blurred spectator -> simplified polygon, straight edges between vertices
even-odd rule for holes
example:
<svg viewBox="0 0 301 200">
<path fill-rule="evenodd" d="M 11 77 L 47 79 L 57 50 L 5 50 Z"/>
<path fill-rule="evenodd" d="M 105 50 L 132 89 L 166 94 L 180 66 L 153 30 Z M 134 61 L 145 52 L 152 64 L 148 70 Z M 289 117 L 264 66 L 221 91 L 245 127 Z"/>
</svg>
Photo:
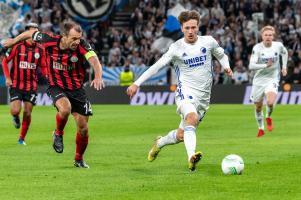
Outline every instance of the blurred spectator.
<svg viewBox="0 0 301 200">
<path fill-rule="evenodd" d="M 287 80 L 288 83 L 300 84 L 301 82 L 301 78 L 300 67 L 295 67 L 292 75 L 289 76 Z"/>
<path fill-rule="evenodd" d="M 115 27 L 102 26 L 100 23 L 85 33 L 89 41 L 94 47 L 98 54 L 105 52 L 103 62 L 104 66 L 122 66 L 125 62 L 125 58 L 128 58 L 131 65 L 142 66 L 151 66 L 161 56 L 160 52 L 150 49 L 153 42 L 162 35 L 167 10 L 178 3 L 182 4 L 184 8 L 189 10 L 193 9 L 198 11 L 201 16 L 201 22 L 199 30 L 201 35 L 212 34 L 219 43 L 224 49 L 229 58 L 231 65 L 239 76 L 243 81 L 236 80 L 235 83 L 249 83 L 252 75 L 247 68 L 243 67 L 248 65 L 250 55 L 253 47 L 256 43 L 258 31 L 265 25 L 271 25 L 275 27 L 277 32 L 277 39 L 281 41 L 287 48 L 289 53 L 288 76 L 281 82 L 291 81 L 293 73 L 296 80 L 296 71 L 301 62 L 301 1 L 283 1 L 265 0 L 261 1 L 257 0 L 252 1 L 222 0 L 201 1 L 197 0 L 174 0 L 170 1 L 162 0 L 132 0 L 139 6 L 135 7 L 128 6 L 133 9 L 129 21 L 131 26 L 120 29 Z M 64 21 L 70 18 L 69 14 L 63 8 L 60 0 L 33 0 L 27 2 L 31 7 L 31 11 L 24 15 L 21 21 L 21 25 L 31 21 L 38 21 L 42 29 L 48 32 L 59 33 L 61 25 Z M 229 83 L 233 82 L 227 78 L 223 79 L 223 73 L 220 69 L 217 62 L 215 62 L 214 74 L 215 84 Z M 253 14 L 257 12 L 262 13 L 265 18 L 255 20 Z M 242 62 L 242 68 L 235 65 Z"/>
<path fill-rule="evenodd" d="M 233 76 L 234 84 L 238 85 L 239 84 L 248 83 L 248 74 L 245 67 L 243 65 L 243 61 L 241 60 L 237 60 L 235 64 L 235 66 L 233 72 Z"/>
<path fill-rule="evenodd" d="M 120 74 L 120 85 L 123 86 L 130 86 L 134 81 L 134 74 L 130 69 L 130 64 L 129 60 L 126 60 L 125 62 L 124 69 Z"/>
</svg>

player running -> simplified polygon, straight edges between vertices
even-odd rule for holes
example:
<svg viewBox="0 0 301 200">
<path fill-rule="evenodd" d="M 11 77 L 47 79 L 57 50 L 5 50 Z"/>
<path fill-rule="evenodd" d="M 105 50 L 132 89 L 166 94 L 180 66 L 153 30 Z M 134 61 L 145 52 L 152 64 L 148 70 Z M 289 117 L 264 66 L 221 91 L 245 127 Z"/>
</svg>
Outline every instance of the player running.
<svg viewBox="0 0 301 200">
<path fill-rule="evenodd" d="M 230 68 L 228 57 L 212 36 L 198 36 L 200 17 L 197 11 L 185 11 L 180 14 L 178 18 L 181 25 L 181 29 L 184 34 L 184 38 L 180 39 L 172 44 L 167 52 L 153 65 L 134 82 L 127 90 L 127 94 L 132 98 L 137 92 L 140 85 L 149 78 L 170 62 L 173 62 L 178 81 L 177 89 L 175 98 L 177 106 L 177 112 L 181 115 L 182 119 L 179 125 L 179 128 L 171 131 L 164 137 L 158 136 L 148 155 L 148 160 L 151 161 L 155 160 L 159 152 L 164 146 L 184 142 L 188 157 L 188 165 L 190 170 L 194 171 L 198 162 L 202 157 L 202 153 L 199 151 L 196 152 L 196 129 L 209 107 L 213 77 L 212 62 L 212 56 L 216 57 L 224 68 L 226 74 L 232 77 L 232 71 Z"/>
<path fill-rule="evenodd" d="M 62 153 L 64 148 L 63 141 L 64 128 L 71 112 L 74 117 L 77 127 L 76 140 L 76 151 L 74 161 L 74 166 L 82 168 L 90 168 L 82 158 L 88 144 L 88 120 L 92 112 L 91 104 L 87 97 L 85 90 L 83 88 L 83 84 L 86 68 L 85 70 L 84 63 L 86 59 L 93 68 L 95 77 L 91 84 L 97 90 L 101 90 L 104 86 L 102 78 L 102 67 L 96 54 L 93 49 L 82 37 L 83 32 L 80 26 L 73 22 L 65 22 L 62 32 L 62 35 L 53 35 L 36 31 L 30 31 L 22 33 L 14 39 L 5 40 L 4 46 L 11 46 L 19 41 L 32 37 L 34 41 L 42 44 L 46 52 L 46 59 L 49 76 L 49 86 L 46 93 L 52 98 L 54 104 L 57 109 L 56 120 L 56 128 L 53 133 L 53 148 L 58 153 Z"/>
<path fill-rule="evenodd" d="M 270 26 L 264 26 L 261 31 L 262 42 L 258 43 L 253 47 L 252 54 L 250 59 L 249 68 L 251 70 L 255 70 L 255 74 L 253 80 L 253 84 L 250 99 L 254 102 L 255 106 L 255 118 L 257 122 L 258 126 L 258 132 L 257 137 L 260 137 L 264 135 L 264 115 L 262 110 L 263 101 L 265 95 L 266 98 L 266 120 L 268 132 L 273 130 L 273 125 L 271 116 L 273 111 L 277 95 L 280 78 L 280 70 L 285 77 L 287 73 L 287 66 L 288 54 L 287 50 L 281 42 L 274 41 L 275 31 L 274 27 Z M 282 69 L 281 71 L 279 59 L 281 55 L 282 59 Z"/>
<path fill-rule="evenodd" d="M 36 103 L 37 77 L 37 72 L 39 67 L 43 75 L 47 74 L 46 73 L 46 66 L 44 53 L 42 48 L 30 39 L 16 43 L 13 47 L 6 52 L 6 57 L 3 58 L 2 65 L 3 69 L 6 80 L 6 86 L 9 87 L 10 99 L 10 110 L 13 120 L 14 126 L 18 129 L 21 127 L 20 133 L 18 143 L 22 145 L 26 145 L 25 140 L 31 121 L 31 115 L 33 107 Z M 34 31 L 38 31 L 38 25 L 34 23 L 28 23 L 25 28 L 27 30 Z M 22 106 L 23 101 L 23 111 L 22 126 L 21 126 L 19 114 L 20 114 Z M 8 64 L 12 65 L 10 71 L 9 69 Z"/>
</svg>

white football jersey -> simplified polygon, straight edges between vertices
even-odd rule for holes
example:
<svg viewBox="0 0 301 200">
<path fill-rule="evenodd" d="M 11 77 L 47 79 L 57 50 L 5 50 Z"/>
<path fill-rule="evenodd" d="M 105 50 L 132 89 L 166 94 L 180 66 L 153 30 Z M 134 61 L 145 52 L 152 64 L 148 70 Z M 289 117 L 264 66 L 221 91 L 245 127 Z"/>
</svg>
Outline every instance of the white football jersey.
<svg viewBox="0 0 301 200">
<path fill-rule="evenodd" d="M 253 85 L 263 85 L 269 83 L 273 81 L 278 83 L 280 79 L 280 71 L 281 71 L 279 59 L 281 55 L 282 57 L 282 68 L 286 68 L 287 64 L 287 60 L 288 54 L 286 49 L 281 42 L 277 42 L 273 41 L 271 46 L 266 48 L 262 42 L 257 44 L 253 47 L 252 54 L 250 59 L 249 68 L 251 70 L 256 70 L 253 80 Z M 269 67 L 267 67 L 268 59 L 272 59 L 273 64 Z"/>
<path fill-rule="evenodd" d="M 197 40 L 194 44 L 190 44 L 184 41 L 184 38 L 178 40 L 170 45 L 169 50 L 152 66 L 134 83 L 139 86 L 146 80 L 160 69 L 165 66 L 171 61 L 174 65 L 174 66 L 178 81 L 178 91 L 184 88 L 196 92 L 198 91 L 208 93 L 209 97 L 210 96 L 213 77 L 212 60 L 212 56 L 215 56 L 218 60 L 222 59 L 225 54 L 223 48 L 219 47 L 217 41 L 211 36 L 198 36 Z M 223 67 L 230 67 L 229 62 L 227 61 Z"/>
</svg>

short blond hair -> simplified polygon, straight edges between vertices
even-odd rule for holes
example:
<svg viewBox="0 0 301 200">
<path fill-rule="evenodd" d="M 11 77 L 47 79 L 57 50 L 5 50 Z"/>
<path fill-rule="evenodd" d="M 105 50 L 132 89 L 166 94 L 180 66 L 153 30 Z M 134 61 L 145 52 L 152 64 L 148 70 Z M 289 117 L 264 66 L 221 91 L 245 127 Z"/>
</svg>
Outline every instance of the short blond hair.
<svg viewBox="0 0 301 200">
<path fill-rule="evenodd" d="M 274 32 L 274 36 L 276 33 L 275 28 L 273 26 L 267 25 L 268 26 L 265 26 L 261 29 L 260 34 L 261 32 L 261 36 L 265 31 L 269 30 Z"/>
</svg>

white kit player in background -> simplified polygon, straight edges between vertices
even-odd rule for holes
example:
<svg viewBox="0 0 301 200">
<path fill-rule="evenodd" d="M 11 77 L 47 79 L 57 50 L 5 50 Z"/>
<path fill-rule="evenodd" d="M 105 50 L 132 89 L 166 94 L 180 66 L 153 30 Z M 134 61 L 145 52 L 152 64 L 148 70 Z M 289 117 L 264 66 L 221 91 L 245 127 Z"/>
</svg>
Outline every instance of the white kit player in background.
<svg viewBox="0 0 301 200">
<path fill-rule="evenodd" d="M 180 123 L 179 128 L 171 131 L 164 137 L 158 136 L 153 146 L 148 155 L 148 160 L 151 161 L 155 160 L 158 154 L 163 147 L 167 145 L 176 144 L 184 141 L 185 146 L 187 151 L 189 168 L 193 172 L 197 164 L 202 157 L 202 153 L 196 150 L 196 129 L 199 123 L 204 116 L 209 106 L 213 77 L 212 60 L 212 56 L 216 57 L 224 68 L 226 74 L 232 77 L 232 71 L 229 64 L 228 56 L 224 54 L 224 50 L 220 47 L 215 39 L 210 36 L 198 36 L 200 17 L 197 11 L 184 11 L 178 17 L 184 37 L 170 45 L 169 50 L 153 65 L 136 80 L 127 90 L 127 94 L 132 98 L 136 93 L 140 85 L 149 78 L 170 62 L 173 62 L 178 81 L 177 89 L 175 98 L 177 107 L 177 112 L 181 115 L 182 119 Z"/>
<path fill-rule="evenodd" d="M 264 117 L 262 109 L 263 101 L 265 95 L 266 98 L 266 119 L 267 127 L 268 131 L 272 131 L 273 125 L 271 116 L 277 96 L 279 83 L 280 79 L 280 70 L 285 77 L 287 73 L 287 66 L 288 54 L 287 50 L 281 42 L 274 41 L 275 29 L 271 26 L 264 26 L 261 31 L 262 42 L 257 44 L 253 47 L 252 54 L 250 59 L 249 68 L 251 70 L 256 70 L 253 80 L 251 98 L 255 105 L 255 116 L 258 126 L 258 132 L 257 137 L 260 137 L 264 135 Z M 279 60 L 281 55 L 282 59 L 282 71 L 281 69 Z"/>
</svg>

